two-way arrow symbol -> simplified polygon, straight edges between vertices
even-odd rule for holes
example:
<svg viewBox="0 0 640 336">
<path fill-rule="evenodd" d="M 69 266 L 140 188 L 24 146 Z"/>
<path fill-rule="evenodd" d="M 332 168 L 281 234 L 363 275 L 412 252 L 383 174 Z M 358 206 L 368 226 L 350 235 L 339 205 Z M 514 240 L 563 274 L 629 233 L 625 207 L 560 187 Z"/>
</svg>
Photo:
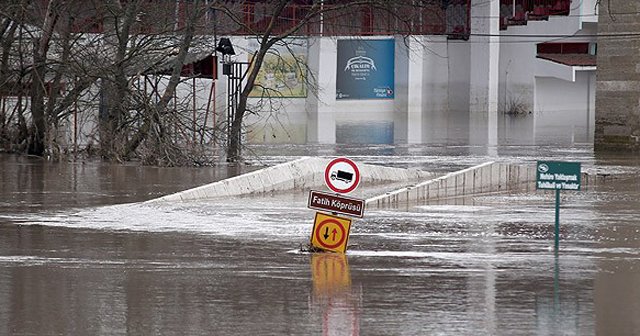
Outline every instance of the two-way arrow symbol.
<svg viewBox="0 0 640 336">
<path fill-rule="evenodd" d="M 337 230 L 338 229 L 334 228 L 331 233 L 332 235 L 332 240 L 334 241 L 336 240 Z M 329 229 L 327 226 L 325 229 L 325 232 L 323 236 L 325 239 L 325 240 L 329 238 Z"/>
</svg>

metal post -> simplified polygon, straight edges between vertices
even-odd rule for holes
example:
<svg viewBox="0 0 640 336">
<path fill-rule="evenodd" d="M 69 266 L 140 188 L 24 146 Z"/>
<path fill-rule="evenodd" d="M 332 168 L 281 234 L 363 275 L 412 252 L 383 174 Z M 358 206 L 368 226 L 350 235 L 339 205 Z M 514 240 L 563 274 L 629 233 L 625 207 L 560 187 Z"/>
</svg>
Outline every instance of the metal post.
<svg viewBox="0 0 640 336">
<path fill-rule="evenodd" d="M 233 64 L 230 64 L 231 73 L 228 74 L 227 89 L 228 93 L 227 100 L 227 111 L 228 109 L 227 118 L 227 130 L 226 134 L 227 140 L 227 147 L 229 147 L 231 143 L 230 137 L 232 121 L 233 121 L 235 113 L 235 93 L 236 89 L 235 84 L 235 79 L 234 73 L 235 68 Z"/>
<path fill-rule="evenodd" d="M 231 142 L 230 138 L 232 125 L 237 111 L 237 105 L 239 101 L 242 79 L 243 79 L 242 74 L 243 63 L 234 62 L 230 64 L 230 68 L 231 72 L 228 76 L 228 88 L 229 92 L 228 99 L 227 141 L 228 147 Z M 240 139 L 240 135 L 238 135 L 238 140 Z"/>
<path fill-rule="evenodd" d="M 559 266 L 559 254 L 557 249 L 556 248 L 554 255 L 554 312 L 555 312 L 554 316 L 557 316 L 557 313 L 559 309 L 560 298 L 559 287 L 559 275 L 560 271 Z"/>
<path fill-rule="evenodd" d="M 192 105 L 193 110 L 192 117 L 193 117 L 192 126 L 193 130 L 192 131 L 192 145 L 195 149 L 196 141 L 196 130 L 197 126 L 196 119 L 197 118 L 196 111 L 197 106 L 196 103 L 196 80 L 195 76 L 192 80 Z"/>
<path fill-rule="evenodd" d="M 246 74 L 243 69 L 245 65 L 250 67 L 251 62 L 235 62 L 227 60 L 223 65 L 223 72 L 227 77 L 227 135 L 227 147 L 230 147 L 231 141 L 230 137 L 233 121 L 235 120 L 242 88 L 242 83 Z M 241 134 L 237 134 L 237 140 L 240 145 L 241 138 Z"/>
<path fill-rule="evenodd" d="M 210 110 L 212 97 L 214 91 L 215 81 L 213 78 L 211 82 L 210 90 L 207 102 L 207 104 L 204 117 L 203 126 L 203 132 L 201 133 L 200 142 L 201 145 L 204 144 L 204 139 L 206 131 L 207 124 L 209 112 Z"/>
<path fill-rule="evenodd" d="M 78 103 L 77 98 L 74 103 L 74 108 L 73 117 L 74 123 L 73 136 L 74 158 L 77 158 L 78 150 Z"/>
<path fill-rule="evenodd" d="M 236 81 L 235 100 L 234 119 L 236 114 L 238 113 L 238 105 L 240 97 L 240 95 L 242 87 L 242 82 L 243 78 L 242 73 L 243 64 L 241 63 L 236 63 L 234 71 L 234 75 L 236 75 Z M 243 132 L 239 132 L 237 138 L 237 143 L 241 145 L 241 133 Z M 242 146 L 239 146 L 238 151 L 238 155 L 240 155 L 241 147 Z"/>
<path fill-rule="evenodd" d="M 560 229 L 559 225 L 560 207 L 560 189 L 556 189 L 555 192 L 556 197 L 555 206 L 555 227 L 554 231 L 555 235 L 555 243 L 554 245 L 556 252 L 559 248 L 559 241 Z"/>
<path fill-rule="evenodd" d="M 0 135 L 2 135 L 4 133 L 6 120 L 6 99 L 4 95 L 2 95 L 1 97 L 0 95 L 1 104 L 1 108 L 0 127 Z"/>
<path fill-rule="evenodd" d="M 212 106 L 212 137 L 211 137 L 214 148 L 216 147 L 215 137 L 216 133 L 216 115 L 217 111 L 216 106 L 216 83 L 217 79 L 212 82 L 212 95 L 213 99 Z"/>
<path fill-rule="evenodd" d="M 324 0 L 320 0 L 320 15 L 319 20 L 320 18 L 319 36 L 322 37 L 324 33 Z"/>
</svg>

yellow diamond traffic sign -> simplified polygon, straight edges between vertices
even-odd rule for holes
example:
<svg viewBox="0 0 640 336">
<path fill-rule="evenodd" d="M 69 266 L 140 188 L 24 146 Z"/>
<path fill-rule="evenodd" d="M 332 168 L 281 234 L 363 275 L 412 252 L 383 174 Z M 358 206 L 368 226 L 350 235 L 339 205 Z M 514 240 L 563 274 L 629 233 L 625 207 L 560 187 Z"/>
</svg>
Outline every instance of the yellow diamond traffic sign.
<svg viewBox="0 0 640 336">
<path fill-rule="evenodd" d="M 311 245 L 324 250 L 342 253 L 345 253 L 348 241 L 351 222 L 350 219 L 319 213 L 316 213 L 313 230 L 311 238 Z"/>
</svg>

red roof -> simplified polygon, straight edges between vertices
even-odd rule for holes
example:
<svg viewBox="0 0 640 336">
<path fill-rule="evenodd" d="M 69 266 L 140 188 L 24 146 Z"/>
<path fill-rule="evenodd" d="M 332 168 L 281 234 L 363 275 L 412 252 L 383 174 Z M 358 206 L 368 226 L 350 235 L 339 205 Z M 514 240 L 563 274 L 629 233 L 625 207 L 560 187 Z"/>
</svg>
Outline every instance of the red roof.
<svg viewBox="0 0 640 336">
<path fill-rule="evenodd" d="M 537 57 L 543 59 L 570 66 L 596 66 L 596 55 L 584 54 L 546 54 L 538 54 Z"/>
</svg>

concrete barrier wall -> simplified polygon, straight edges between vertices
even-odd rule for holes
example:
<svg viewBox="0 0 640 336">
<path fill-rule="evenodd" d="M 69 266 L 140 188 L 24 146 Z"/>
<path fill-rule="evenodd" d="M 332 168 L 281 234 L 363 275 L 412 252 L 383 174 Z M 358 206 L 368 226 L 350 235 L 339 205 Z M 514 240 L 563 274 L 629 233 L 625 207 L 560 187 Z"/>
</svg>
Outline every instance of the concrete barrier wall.
<svg viewBox="0 0 640 336">
<path fill-rule="evenodd" d="M 465 196 L 501 192 L 511 190 L 535 190 L 536 169 L 534 164 L 524 165 L 494 162 L 489 162 L 438 177 L 437 174 L 414 169 L 393 168 L 359 163 L 362 183 L 369 185 L 388 182 L 397 182 L 426 181 L 414 185 L 389 192 L 366 200 L 367 208 L 376 207 L 395 206 L 403 203 L 453 198 Z M 242 195 L 273 192 L 296 189 L 300 190 L 324 187 L 324 172 L 326 165 L 330 162 L 330 158 L 305 157 L 300 159 L 270 167 L 213 183 L 162 197 L 146 202 L 200 200 Z M 581 183 L 584 189 L 590 184 L 594 184 L 607 177 L 582 172 Z"/>
<path fill-rule="evenodd" d="M 447 174 L 413 186 L 400 189 L 367 199 L 366 203 L 368 208 L 391 206 L 409 202 L 435 200 L 482 194 L 502 192 L 512 190 L 522 190 L 526 191 L 535 190 L 536 176 L 536 168 L 534 164 L 526 165 L 492 162 L 488 162 L 472 167 Z M 581 184 L 584 188 L 602 178 L 595 175 L 588 174 L 583 172 L 581 176 Z"/>
<path fill-rule="evenodd" d="M 459 197 L 469 195 L 491 193 L 517 189 L 535 189 L 536 170 L 534 165 L 526 166 L 494 162 L 488 162 L 472 167 L 447 174 L 413 186 L 404 188 L 371 198 L 367 199 L 367 207 L 388 206 L 413 201 L 421 201 Z"/>
<path fill-rule="evenodd" d="M 273 192 L 286 190 L 318 188 L 324 186 L 324 171 L 331 158 L 304 157 L 300 159 L 266 168 L 220 181 L 158 198 L 146 202 L 199 200 L 259 193 Z M 406 182 L 434 178 L 436 174 L 415 169 L 394 168 L 358 163 L 361 176 L 361 183 L 371 184 L 387 182 L 408 181 Z"/>
</svg>

